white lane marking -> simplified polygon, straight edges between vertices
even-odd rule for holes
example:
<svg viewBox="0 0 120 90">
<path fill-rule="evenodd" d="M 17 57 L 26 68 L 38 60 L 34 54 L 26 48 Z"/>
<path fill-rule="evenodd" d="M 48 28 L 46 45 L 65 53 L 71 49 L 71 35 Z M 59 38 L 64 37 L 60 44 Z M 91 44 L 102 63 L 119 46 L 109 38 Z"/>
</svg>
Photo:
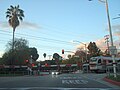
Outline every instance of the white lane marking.
<svg viewBox="0 0 120 90">
<path fill-rule="evenodd" d="M 89 82 L 86 80 L 80 80 L 76 79 L 74 80 L 62 80 L 62 84 L 87 84 Z"/>
<path fill-rule="evenodd" d="M 69 77 L 61 77 L 59 78 L 63 81 L 60 83 L 65 84 L 87 84 L 89 82 L 87 80 L 83 80 L 82 77 L 73 77 L 67 76 Z"/>
<path fill-rule="evenodd" d="M 60 77 L 60 79 L 82 79 L 82 77 Z"/>
<path fill-rule="evenodd" d="M 68 80 L 62 80 L 62 84 L 70 84 Z"/>
</svg>

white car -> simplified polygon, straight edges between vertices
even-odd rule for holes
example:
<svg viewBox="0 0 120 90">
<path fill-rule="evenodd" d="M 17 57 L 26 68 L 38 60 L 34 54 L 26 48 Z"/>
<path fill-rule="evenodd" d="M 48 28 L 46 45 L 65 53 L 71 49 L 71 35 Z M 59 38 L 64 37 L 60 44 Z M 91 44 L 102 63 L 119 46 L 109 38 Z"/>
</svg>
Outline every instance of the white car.
<svg viewBox="0 0 120 90">
<path fill-rule="evenodd" d="M 52 75 L 56 75 L 61 74 L 57 71 L 53 71 L 52 74 Z"/>
</svg>

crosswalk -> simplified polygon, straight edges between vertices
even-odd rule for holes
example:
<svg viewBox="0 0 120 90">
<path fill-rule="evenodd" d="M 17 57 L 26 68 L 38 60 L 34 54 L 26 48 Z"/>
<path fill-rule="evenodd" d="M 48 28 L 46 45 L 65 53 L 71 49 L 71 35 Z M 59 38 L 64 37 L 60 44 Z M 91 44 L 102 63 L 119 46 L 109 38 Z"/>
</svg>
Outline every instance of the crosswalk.
<svg viewBox="0 0 120 90">
<path fill-rule="evenodd" d="M 68 76 L 70 77 L 60 77 L 62 85 L 63 84 L 75 84 L 73 85 L 78 84 L 87 84 L 89 82 L 86 80 L 82 79 L 82 77 L 74 77 L 70 76 L 72 77 Z"/>
</svg>

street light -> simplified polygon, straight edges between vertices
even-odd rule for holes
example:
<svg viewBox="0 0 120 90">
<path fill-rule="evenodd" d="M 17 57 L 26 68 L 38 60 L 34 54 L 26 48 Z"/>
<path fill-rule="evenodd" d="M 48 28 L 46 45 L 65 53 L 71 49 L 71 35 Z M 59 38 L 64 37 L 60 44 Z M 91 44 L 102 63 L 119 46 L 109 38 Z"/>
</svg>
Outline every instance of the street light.
<svg viewBox="0 0 120 90">
<path fill-rule="evenodd" d="M 74 40 L 71 42 L 77 42 L 83 44 L 85 46 L 85 50 L 86 58 L 86 63 L 87 61 L 87 48 L 85 43 L 78 41 Z"/>
<path fill-rule="evenodd" d="M 114 73 L 114 77 L 118 77 L 116 75 L 116 70 L 115 57 L 115 50 L 116 48 L 113 43 L 112 33 L 111 29 L 111 25 L 110 21 L 109 12 L 108 4 L 107 0 L 97 0 L 105 4 L 106 10 L 108 21 L 108 27 L 110 36 L 111 44 L 111 48 L 110 46 L 111 52 L 111 53 L 113 61 L 113 67 Z M 88 0 L 91 1 L 93 0 Z"/>
</svg>

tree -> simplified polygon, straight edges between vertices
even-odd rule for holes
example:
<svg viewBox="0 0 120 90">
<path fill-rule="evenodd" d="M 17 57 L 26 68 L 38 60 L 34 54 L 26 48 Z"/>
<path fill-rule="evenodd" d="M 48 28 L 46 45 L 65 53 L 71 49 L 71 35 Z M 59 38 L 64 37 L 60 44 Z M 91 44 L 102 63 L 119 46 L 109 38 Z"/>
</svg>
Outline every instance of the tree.
<svg viewBox="0 0 120 90">
<path fill-rule="evenodd" d="M 45 60 L 46 57 L 46 53 L 43 54 Z"/>
<path fill-rule="evenodd" d="M 86 61 L 86 53 L 79 49 L 75 52 L 75 56 L 77 56 L 81 59 L 79 61 L 83 63 L 84 62 Z"/>
<path fill-rule="evenodd" d="M 90 42 L 88 46 L 88 50 L 90 51 L 88 51 L 91 57 L 93 56 L 97 56 L 101 55 L 101 51 L 97 46 L 95 42 Z"/>
<path fill-rule="evenodd" d="M 75 56 L 74 54 L 72 57 L 71 55 L 71 58 L 64 60 L 62 60 L 62 64 L 78 64 L 76 63 L 80 62 L 80 58 Z"/>
<path fill-rule="evenodd" d="M 7 48 L 5 53 L 4 53 L 2 58 L 3 58 L 5 64 L 10 65 L 14 64 L 15 65 L 21 65 L 25 64 L 25 60 L 27 60 L 28 59 L 29 61 L 30 55 L 28 43 L 28 41 L 24 39 L 20 38 L 22 39 L 15 39 L 15 44 L 14 42 L 15 49 L 14 47 L 14 52 L 12 52 L 12 41 L 9 41 L 7 44 Z M 14 55 L 14 60 L 13 58 Z"/>
<path fill-rule="evenodd" d="M 54 53 L 53 55 L 53 59 L 54 59 L 57 65 L 58 71 L 60 70 L 60 64 L 59 66 L 60 62 L 60 55 L 58 53 Z"/>
<path fill-rule="evenodd" d="M 22 21 L 24 16 L 24 11 L 21 9 L 19 9 L 19 5 L 15 6 L 15 7 L 11 5 L 10 4 L 10 8 L 8 8 L 6 14 L 6 18 L 10 18 L 8 20 L 9 25 L 13 28 L 13 42 L 12 49 L 14 49 L 14 35 L 16 27 L 19 26 L 20 20 Z"/>
<path fill-rule="evenodd" d="M 26 60 L 30 60 L 32 55 L 32 60 L 35 61 L 38 59 L 39 55 L 36 48 L 35 47 L 31 48 L 29 48 L 28 43 L 28 41 L 24 39 L 20 38 L 22 39 L 15 39 L 15 44 L 14 42 L 15 49 L 14 47 L 14 51 L 13 53 L 12 46 L 12 41 L 9 41 L 6 46 L 7 46 L 6 51 L 3 55 L 1 60 L 3 61 L 0 61 L 4 64 L 9 65 L 14 65 L 12 64 L 17 65 L 25 65 L 26 64 Z M 14 60 L 13 58 L 14 55 Z"/>
<path fill-rule="evenodd" d="M 59 61 L 60 55 L 58 53 L 54 53 L 53 56 L 53 58 L 55 61 Z"/>
<path fill-rule="evenodd" d="M 35 62 L 39 57 L 39 55 L 37 50 L 34 46 L 33 48 L 29 48 L 30 54 L 31 57 L 32 55 L 32 58 Z"/>
</svg>

